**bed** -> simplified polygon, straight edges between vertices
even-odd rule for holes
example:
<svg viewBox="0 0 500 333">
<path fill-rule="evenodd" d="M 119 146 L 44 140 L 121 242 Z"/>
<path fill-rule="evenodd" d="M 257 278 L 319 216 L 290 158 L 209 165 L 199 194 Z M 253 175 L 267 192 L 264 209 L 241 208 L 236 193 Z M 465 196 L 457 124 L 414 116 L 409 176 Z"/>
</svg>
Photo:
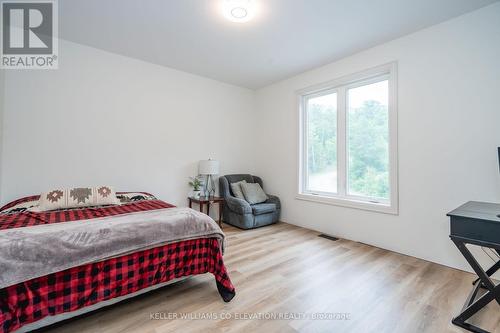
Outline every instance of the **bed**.
<svg viewBox="0 0 500 333">
<path fill-rule="evenodd" d="M 42 327 L 137 295 L 189 276 L 211 272 L 215 278 L 217 290 L 224 301 L 229 302 L 235 295 L 235 289 L 231 282 L 223 262 L 224 235 L 215 222 L 206 215 L 187 208 L 179 208 L 160 200 L 146 192 L 118 192 L 121 205 L 82 208 L 40 212 L 35 210 L 39 196 L 26 197 L 12 202 L 0 208 L 0 333 L 5 333 Z"/>
</svg>

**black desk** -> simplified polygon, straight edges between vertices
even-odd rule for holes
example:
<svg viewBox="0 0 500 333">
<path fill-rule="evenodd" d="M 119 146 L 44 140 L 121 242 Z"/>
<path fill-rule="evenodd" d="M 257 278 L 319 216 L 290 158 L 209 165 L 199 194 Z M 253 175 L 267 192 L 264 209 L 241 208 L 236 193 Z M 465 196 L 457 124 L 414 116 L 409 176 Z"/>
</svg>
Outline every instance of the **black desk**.
<svg viewBox="0 0 500 333">
<path fill-rule="evenodd" d="M 457 317 L 453 318 L 452 323 L 463 328 L 473 332 L 484 333 L 488 333 L 487 331 L 466 322 L 466 321 L 489 303 L 494 300 L 500 305 L 500 285 L 495 285 L 490 276 L 500 269 L 500 260 L 485 271 L 482 268 L 466 246 L 466 244 L 471 244 L 491 248 L 500 255 L 500 204 L 477 202 L 469 202 L 447 214 L 450 218 L 450 237 L 477 275 L 478 279 L 473 283 L 474 287 L 466 301 L 461 312 Z M 478 297 L 480 289 L 487 290 L 482 296 Z"/>
</svg>

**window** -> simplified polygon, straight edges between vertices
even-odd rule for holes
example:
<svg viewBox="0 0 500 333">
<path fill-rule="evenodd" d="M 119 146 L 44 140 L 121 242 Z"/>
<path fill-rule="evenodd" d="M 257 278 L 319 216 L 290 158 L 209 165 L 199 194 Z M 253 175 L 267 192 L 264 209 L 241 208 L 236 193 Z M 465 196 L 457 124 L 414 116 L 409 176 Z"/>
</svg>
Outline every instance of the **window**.
<svg viewBox="0 0 500 333">
<path fill-rule="evenodd" d="M 392 63 L 338 80 L 303 90 L 299 92 L 300 130 L 299 199 L 311 200 L 389 213 L 397 213 L 397 152 L 396 75 L 396 64 Z"/>
<path fill-rule="evenodd" d="M 332 92 L 314 96 L 306 96 L 307 128 L 307 183 L 307 190 L 313 192 L 337 193 L 337 92 Z"/>
</svg>

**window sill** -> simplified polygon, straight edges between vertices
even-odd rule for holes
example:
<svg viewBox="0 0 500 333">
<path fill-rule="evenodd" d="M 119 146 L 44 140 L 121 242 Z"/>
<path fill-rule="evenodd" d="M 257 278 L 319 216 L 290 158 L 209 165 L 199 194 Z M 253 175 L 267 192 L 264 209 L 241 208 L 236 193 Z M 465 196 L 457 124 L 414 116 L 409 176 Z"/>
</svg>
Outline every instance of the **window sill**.
<svg viewBox="0 0 500 333">
<path fill-rule="evenodd" d="M 374 203 L 363 201 L 358 200 L 341 198 L 316 195 L 300 193 L 296 195 L 296 199 L 301 200 L 331 205 L 363 210 L 394 215 L 399 215 L 398 208 L 396 205 L 392 205 L 380 203 Z"/>
</svg>

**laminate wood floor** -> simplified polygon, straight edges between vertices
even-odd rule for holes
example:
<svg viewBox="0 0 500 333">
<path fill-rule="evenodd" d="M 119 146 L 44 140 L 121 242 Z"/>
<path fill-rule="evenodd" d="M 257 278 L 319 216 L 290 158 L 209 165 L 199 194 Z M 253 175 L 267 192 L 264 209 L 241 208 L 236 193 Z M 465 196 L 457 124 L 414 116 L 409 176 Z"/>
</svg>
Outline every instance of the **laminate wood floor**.
<svg viewBox="0 0 500 333">
<path fill-rule="evenodd" d="M 367 245 L 345 240 L 332 241 L 319 237 L 317 232 L 283 223 L 254 230 L 243 231 L 226 225 L 224 229 L 228 237 L 225 258 L 225 263 L 238 294 L 230 303 L 224 303 L 218 295 L 213 276 L 209 274 L 194 277 L 76 319 L 71 320 L 44 330 L 51 333 L 136 332 L 164 333 L 169 332 L 420 332 L 466 332 L 450 324 L 451 318 L 460 311 L 474 278 L 472 274 Z M 490 331 L 500 332 L 500 307 L 494 302 L 471 321 Z M 299 316 L 311 316 L 316 313 L 348 313 L 348 320 L 320 320 L 304 319 Z M 245 316 L 265 316 L 280 314 L 286 317 L 282 320 L 245 320 Z M 190 313 L 195 319 L 168 320 L 166 316 L 181 316 Z M 159 313 L 160 320 L 151 319 L 149 315 Z M 209 315 L 220 318 L 216 320 L 202 318 Z M 220 319 L 221 313 L 232 319 Z"/>
</svg>

